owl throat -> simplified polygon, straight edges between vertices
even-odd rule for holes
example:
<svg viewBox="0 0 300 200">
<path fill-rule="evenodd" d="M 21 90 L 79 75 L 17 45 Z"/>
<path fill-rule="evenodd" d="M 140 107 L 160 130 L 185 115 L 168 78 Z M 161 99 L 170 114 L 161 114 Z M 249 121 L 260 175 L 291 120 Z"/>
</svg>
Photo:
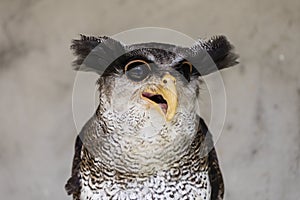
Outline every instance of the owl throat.
<svg viewBox="0 0 300 200">
<path fill-rule="evenodd" d="M 195 140 L 198 126 L 199 117 L 194 112 L 185 112 L 181 109 L 176 113 L 173 120 L 168 122 L 159 116 L 155 110 L 147 110 L 143 107 L 139 105 L 134 105 L 124 112 L 120 113 L 112 108 L 108 108 L 104 109 L 104 103 L 100 103 L 97 111 L 90 121 L 93 130 L 86 131 L 84 139 L 85 147 L 89 155 L 96 161 L 99 170 L 104 167 L 112 169 L 121 174 L 130 174 L 131 176 L 146 177 L 154 174 L 160 171 L 167 170 L 171 168 L 183 158 L 188 156 L 191 152 L 191 148 L 192 144 Z"/>
</svg>

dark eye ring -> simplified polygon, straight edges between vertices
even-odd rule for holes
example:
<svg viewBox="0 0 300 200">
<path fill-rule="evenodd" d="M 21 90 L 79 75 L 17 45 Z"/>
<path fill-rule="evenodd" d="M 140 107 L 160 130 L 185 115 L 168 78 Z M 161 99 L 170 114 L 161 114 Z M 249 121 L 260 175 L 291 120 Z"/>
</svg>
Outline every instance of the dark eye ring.
<svg viewBox="0 0 300 200">
<path fill-rule="evenodd" d="M 137 82 L 140 81 L 144 80 L 148 76 L 151 71 L 151 69 L 150 64 L 143 60 L 133 60 L 129 62 L 125 65 L 125 66 L 124 70 L 127 77 L 132 80 Z"/>
<path fill-rule="evenodd" d="M 189 62 L 188 61 L 184 61 L 183 63 L 182 61 L 182 65 L 188 65 L 189 67 L 189 73 L 192 73 L 193 67 L 193 65 Z"/>
<path fill-rule="evenodd" d="M 185 62 L 182 62 L 179 70 L 188 82 L 190 81 L 190 77 L 192 73 L 193 69 L 193 65 L 189 62 L 187 61 L 183 61 Z"/>
</svg>

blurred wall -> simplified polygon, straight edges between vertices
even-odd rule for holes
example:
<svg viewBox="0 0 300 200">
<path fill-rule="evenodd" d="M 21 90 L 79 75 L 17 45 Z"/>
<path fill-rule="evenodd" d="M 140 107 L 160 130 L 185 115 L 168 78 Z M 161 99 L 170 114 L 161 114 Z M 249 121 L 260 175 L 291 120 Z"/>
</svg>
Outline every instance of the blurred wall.
<svg viewBox="0 0 300 200">
<path fill-rule="evenodd" d="M 150 26 L 156 26 L 174 29 L 184 33 L 194 38 L 205 38 L 218 34 L 225 34 L 235 46 L 241 57 L 239 66 L 222 72 L 227 92 L 227 116 L 224 131 L 216 144 L 226 184 L 226 199 L 235 200 L 246 199 L 300 199 L 300 169 L 300 55 L 299 35 L 300 31 L 300 1 L 294 0 L 282 1 L 278 0 L 226 1 L 203 1 L 195 0 L 175 2 L 171 0 L 139 1 L 128 0 L 110 1 L 77 1 L 1 0 L 0 5 L 0 121 L 0 189 L 1 199 L 11 200 L 16 199 L 34 200 L 41 199 L 69 199 L 64 190 L 64 185 L 69 175 L 76 131 L 72 116 L 72 90 L 75 74 L 71 69 L 71 62 L 74 58 L 69 50 L 70 40 L 78 37 L 79 32 L 91 35 L 112 35 L 131 28 Z"/>
</svg>

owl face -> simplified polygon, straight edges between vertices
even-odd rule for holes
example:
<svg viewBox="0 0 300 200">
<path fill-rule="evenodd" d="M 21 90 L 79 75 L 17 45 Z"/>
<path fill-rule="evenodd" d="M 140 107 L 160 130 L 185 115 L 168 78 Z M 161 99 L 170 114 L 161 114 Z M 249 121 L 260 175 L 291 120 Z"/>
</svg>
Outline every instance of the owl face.
<svg viewBox="0 0 300 200">
<path fill-rule="evenodd" d="M 84 36 L 79 40 L 74 40 L 72 47 L 78 57 L 76 64 L 85 64 L 78 70 L 90 70 L 102 73 L 98 81 L 99 85 L 99 105 L 96 115 L 98 130 L 95 140 L 95 134 L 85 136 L 96 142 L 96 145 L 110 150 L 110 156 L 99 148 L 97 154 L 105 164 L 115 169 L 132 173 L 140 173 L 147 174 L 168 167 L 175 162 L 174 158 L 180 158 L 187 153 L 196 134 L 199 120 L 195 108 L 200 92 L 200 76 L 233 65 L 237 56 L 231 52 L 232 47 L 223 36 L 207 43 L 199 42 L 189 48 L 175 46 L 170 44 L 152 43 L 139 44 L 127 46 L 109 38 L 88 38 Z M 100 70 L 103 65 L 109 66 L 104 70 Z M 208 61 L 214 60 L 218 62 L 212 64 Z"/>
<path fill-rule="evenodd" d="M 132 146 L 141 146 L 140 142 L 147 144 L 156 144 L 156 150 L 163 151 L 168 144 L 181 143 L 185 140 L 190 142 L 195 134 L 197 118 L 195 108 L 196 103 L 199 93 L 200 81 L 199 77 L 193 74 L 193 66 L 188 61 L 181 59 L 175 54 L 164 50 L 143 48 L 129 53 L 118 59 L 109 67 L 108 72 L 115 71 L 107 76 L 105 71 L 103 78 L 106 79 L 106 86 L 100 88 L 100 101 L 104 100 L 104 110 L 101 114 L 107 119 L 114 119 L 110 124 L 118 135 L 121 135 L 127 144 L 132 144 Z M 114 67 L 116 70 L 109 69 Z M 161 57 L 162 53 L 165 56 Z"/>
<path fill-rule="evenodd" d="M 193 67 L 191 63 L 171 52 L 159 49 L 151 49 L 143 48 L 129 53 L 113 63 L 109 68 L 116 68 L 115 72 L 109 76 L 111 88 L 103 88 L 102 90 L 110 90 L 111 100 L 110 105 L 108 109 L 119 113 L 120 115 L 127 112 L 130 108 L 135 107 L 141 108 L 143 115 L 152 116 L 152 118 L 156 117 L 165 123 L 171 123 L 178 112 L 191 113 L 195 112 L 195 102 L 199 94 L 199 89 L 200 81 L 199 77 L 193 74 Z M 162 59 L 158 57 L 164 55 Z"/>
</svg>

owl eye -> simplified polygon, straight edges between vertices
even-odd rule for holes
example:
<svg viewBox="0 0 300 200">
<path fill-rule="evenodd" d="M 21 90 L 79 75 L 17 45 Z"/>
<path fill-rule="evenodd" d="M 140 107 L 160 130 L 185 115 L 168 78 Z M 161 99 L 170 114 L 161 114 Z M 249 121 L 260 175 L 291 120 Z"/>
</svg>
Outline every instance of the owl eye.
<svg viewBox="0 0 300 200">
<path fill-rule="evenodd" d="M 185 78 L 188 82 L 190 81 L 190 77 L 192 73 L 193 69 L 193 65 L 189 62 L 187 61 L 183 61 L 185 62 L 182 62 L 178 69 L 178 70 Z"/>
<path fill-rule="evenodd" d="M 132 80 L 137 82 L 140 81 L 144 80 L 149 75 L 151 71 L 151 67 L 150 66 L 146 61 L 142 60 L 134 60 L 127 63 L 127 65 L 125 67 L 125 73 L 128 78 Z"/>
</svg>

